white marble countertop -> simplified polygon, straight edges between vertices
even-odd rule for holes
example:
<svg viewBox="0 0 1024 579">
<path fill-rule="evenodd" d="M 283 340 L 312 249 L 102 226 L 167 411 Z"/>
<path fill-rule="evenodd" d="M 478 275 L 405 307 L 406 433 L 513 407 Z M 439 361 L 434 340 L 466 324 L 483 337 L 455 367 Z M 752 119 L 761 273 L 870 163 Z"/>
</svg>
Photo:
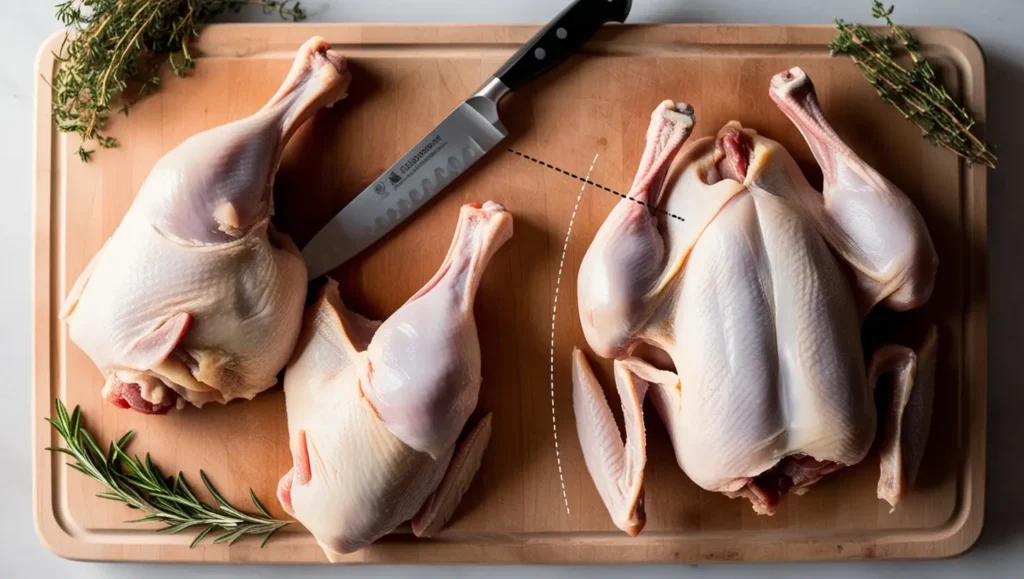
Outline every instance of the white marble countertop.
<svg viewBox="0 0 1024 579">
<path fill-rule="evenodd" d="M 985 529 L 978 544 L 964 556 L 947 561 L 700 566 L 572 567 L 573 574 L 599 576 L 669 577 L 683 575 L 690 577 L 847 577 L 900 575 L 941 577 L 1024 576 L 1024 508 L 1019 478 L 1024 474 L 1024 438 L 1018 426 L 1024 419 L 1024 389 L 1013 361 L 1024 338 L 1024 195 L 1016 183 L 1024 174 L 1019 155 L 1024 154 L 1024 124 L 1019 103 L 1024 92 L 1024 3 L 1019 0 L 898 0 L 896 16 L 901 23 L 954 26 L 966 30 L 981 43 L 987 58 L 989 90 L 989 138 L 1001 160 L 1001 169 L 990 173 L 990 297 L 989 471 Z M 3 205 L 0 215 L 0 271 L 8 272 L 0 287 L 0 486 L 5 492 L 0 527 L 0 577 L 231 577 L 443 576 L 476 576 L 485 572 L 479 567 L 383 567 L 375 568 L 186 566 L 82 563 L 63 560 L 50 553 L 37 539 L 32 521 L 31 461 L 30 422 L 30 251 L 34 57 L 42 41 L 59 27 L 50 2 L 1 1 L 0 36 L 6 43 L 0 64 L 0 125 L 9 129 L 0 140 L 0 166 L 8 184 L 0 189 Z M 312 20 L 355 22 L 545 22 L 558 10 L 562 0 L 303 0 Z M 635 0 L 630 22 L 830 23 L 834 17 L 868 21 L 871 0 Z M 546 577 L 566 574 L 570 568 L 532 567 L 528 573 Z M 523 568 L 501 567 L 485 570 L 492 577 L 523 575 Z"/>
</svg>

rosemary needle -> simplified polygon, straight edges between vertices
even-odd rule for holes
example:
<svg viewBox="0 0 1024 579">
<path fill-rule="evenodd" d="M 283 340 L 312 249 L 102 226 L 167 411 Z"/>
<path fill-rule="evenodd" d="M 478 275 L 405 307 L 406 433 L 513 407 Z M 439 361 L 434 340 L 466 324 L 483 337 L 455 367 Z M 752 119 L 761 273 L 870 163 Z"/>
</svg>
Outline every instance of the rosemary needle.
<svg viewBox="0 0 1024 579">
<path fill-rule="evenodd" d="M 249 497 L 260 514 L 251 514 L 237 509 L 218 492 L 204 472 L 200 470 L 200 477 L 206 488 L 218 503 L 215 507 L 198 500 L 180 471 L 175 477 L 165 477 L 153 463 L 149 454 L 142 460 L 137 455 L 129 456 L 125 449 L 135 434 L 130 430 L 117 441 L 111 441 L 106 452 L 102 451 L 92 435 L 83 427 L 81 410 L 77 405 L 70 415 L 61 399 L 56 399 L 56 419 L 46 419 L 64 440 L 65 447 L 45 449 L 74 457 L 76 462 L 68 462 L 69 466 L 104 485 L 108 491 L 97 493 L 99 497 L 124 503 L 130 508 L 142 511 L 146 516 L 129 522 L 160 522 L 166 526 L 157 532 L 174 534 L 193 527 L 202 527 L 190 545 L 194 547 L 211 532 L 216 531 L 220 533 L 213 542 L 231 544 L 246 535 L 263 536 L 261 547 L 279 530 L 292 522 L 274 519 L 250 488 Z"/>
<path fill-rule="evenodd" d="M 52 116 L 59 131 L 78 133 L 83 143 L 76 152 L 82 161 L 88 161 L 94 151 L 85 148 L 85 142 L 94 141 L 102 148 L 117 147 L 117 139 L 102 132 L 116 102 L 120 104 L 119 111 L 127 115 L 130 105 L 160 85 L 159 67 L 166 61 L 172 73 L 182 78 L 194 65 L 188 44 L 210 20 L 228 11 L 238 12 L 244 5 L 254 5 L 292 21 L 304 19 L 305 14 L 298 2 L 271 0 L 66 0 L 56 5 L 56 17 L 68 31 L 55 57 L 59 64 L 52 80 Z"/>
<path fill-rule="evenodd" d="M 891 18 L 895 6 L 885 7 L 880 0 L 874 0 L 872 16 L 885 21 L 887 34 L 877 33 L 857 24 L 851 24 L 837 18 L 835 25 L 839 33 L 829 46 L 832 56 L 843 55 L 850 57 L 865 77 L 875 88 L 882 100 L 890 104 L 920 128 L 924 137 L 931 143 L 948 149 L 971 163 L 979 163 L 994 169 L 997 158 L 986 144 L 970 132 L 976 123 L 966 110 L 955 102 L 938 79 L 934 69 L 919 53 L 919 43 L 907 29 L 894 23 Z M 910 59 L 906 66 L 900 64 L 896 59 L 902 54 Z"/>
</svg>

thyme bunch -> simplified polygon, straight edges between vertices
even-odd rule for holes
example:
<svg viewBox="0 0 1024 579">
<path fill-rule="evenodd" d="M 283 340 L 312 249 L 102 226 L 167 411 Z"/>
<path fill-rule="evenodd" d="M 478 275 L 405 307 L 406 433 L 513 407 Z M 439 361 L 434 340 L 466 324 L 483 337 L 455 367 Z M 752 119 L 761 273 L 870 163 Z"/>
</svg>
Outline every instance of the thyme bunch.
<svg viewBox="0 0 1024 579">
<path fill-rule="evenodd" d="M 907 29 L 894 23 L 891 18 L 895 6 L 886 7 L 880 0 L 873 0 L 872 17 L 885 21 L 886 33 L 878 33 L 858 24 L 851 24 L 837 18 L 835 25 L 839 33 L 829 46 L 832 56 L 844 55 L 850 57 L 866 78 L 875 88 L 882 100 L 890 104 L 920 128 L 924 137 L 933 144 L 948 149 L 971 163 L 978 163 L 994 169 L 997 158 L 986 144 L 970 132 L 976 122 L 965 109 L 957 104 L 940 81 L 931 65 L 921 56 L 919 43 Z M 910 58 L 906 67 L 896 60 L 902 55 Z"/>
<path fill-rule="evenodd" d="M 115 103 L 120 103 L 119 111 L 127 115 L 130 105 L 160 85 L 159 68 L 165 61 L 174 75 L 182 78 L 194 65 L 188 44 L 210 20 L 228 11 L 237 12 L 247 5 L 260 6 L 265 12 L 278 14 L 281 18 L 294 21 L 306 18 L 299 2 L 272 0 L 66 0 L 56 5 L 56 17 L 68 30 L 56 56 L 58 66 L 52 80 L 52 115 L 59 131 L 77 133 L 84 143 L 76 151 L 82 161 L 88 161 L 94 152 L 84 144 L 93 140 L 101 148 L 117 147 L 117 140 L 103 131 Z"/>
</svg>

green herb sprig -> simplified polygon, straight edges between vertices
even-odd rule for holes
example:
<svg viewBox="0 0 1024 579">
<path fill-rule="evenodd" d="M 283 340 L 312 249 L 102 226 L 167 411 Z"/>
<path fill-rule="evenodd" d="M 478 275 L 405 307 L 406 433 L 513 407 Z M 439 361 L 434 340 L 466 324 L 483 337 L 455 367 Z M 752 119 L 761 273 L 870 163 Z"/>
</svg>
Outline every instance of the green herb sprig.
<svg viewBox="0 0 1024 579">
<path fill-rule="evenodd" d="M 173 535 L 189 528 L 203 526 L 189 547 L 194 547 L 212 531 L 222 532 L 213 542 L 231 544 L 246 535 L 263 536 L 261 549 L 277 531 L 292 522 L 274 519 L 250 488 L 250 498 L 260 515 L 243 512 L 231 505 L 214 487 L 204 472 L 200 470 L 200 477 L 208 492 L 218 501 L 216 506 L 207 505 L 198 499 L 180 472 L 174 477 L 165 477 L 153 463 L 149 454 L 143 459 L 128 455 L 125 449 L 134 436 L 130 430 L 118 440 L 110 442 L 107 451 L 103 452 L 91 434 L 83 427 L 81 409 L 76 406 L 70 416 L 62 400 L 56 400 L 56 419 L 47 419 L 64 441 L 66 447 L 52 447 L 45 449 L 74 457 L 75 461 L 66 464 L 102 484 L 109 490 L 96 494 L 99 497 L 124 503 L 130 508 L 147 513 L 144 517 L 129 522 L 160 522 L 166 526 L 157 532 Z"/>
<path fill-rule="evenodd" d="M 921 56 L 919 43 L 907 29 L 894 23 L 891 18 L 895 6 L 886 7 L 880 0 L 874 0 L 872 17 L 885 21 L 887 34 L 879 34 L 858 24 L 851 24 L 837 18 L 835 25 L 839 33 L 829 46 L 832 56 L 843 55 L 850 57 L 885 102 L 891 104 L 907 118 L 919 126 L 925 138 L 933 144 L 946 148 L 971 163 L 979 163 L 994 169 L 997 158 L 986 144 L 971 133 L 976 121 L 953 100 L 939 80 L 932 66 Z M 896 61 L 902 52 L 910 61 L 906 67 Z"/>
<path fill-rule="evenodd" d="M 83 144 L 94 140 L 103 149 L 117 146 L 117 139 L 102 132 L 115 103 L 120 103 L 119 111 L 127 115 L 132 104 L 160 85 L 159 67 L 166 61 L 172 73 L 182 78 L 195 65 L 187 45 L 210 20 L 228 11 L 238 12 L 245 5 L 258 5 L 266 12 L 279 14 L 281 18 L 296 21 L 306 18 L 299 2 L 271 0 L 67 0 L 56 5 L 56 17 L 68 30 L 56 57 L 59 65 L 52 80 L 52 115 L 59 131 L 78 133 L 83 142 L 76 152 L 83 161 L 88 161 L 93 152 Z"/>
</svg>

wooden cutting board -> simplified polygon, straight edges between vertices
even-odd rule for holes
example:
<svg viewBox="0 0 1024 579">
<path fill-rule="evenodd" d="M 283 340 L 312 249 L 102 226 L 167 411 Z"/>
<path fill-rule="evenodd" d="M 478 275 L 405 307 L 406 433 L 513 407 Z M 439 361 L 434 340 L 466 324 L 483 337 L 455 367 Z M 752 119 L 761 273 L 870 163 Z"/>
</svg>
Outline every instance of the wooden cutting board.
<svg viewBox="0 0 1024 579">
<path fill-rule="evenodd" d="M 661 25 L 606 28 L 572 63 L 504 102 L 502 115 L 511 134 L 505 143 L 423 211 L 336 274 L 349 307 L 374 318 L 386 318 L 432 275 L 449 245 L 460 204 L 495 199 L 515 215 L 515 235 L 490 264 L 476 302 L 484 375 L 479 408 L 494 413 L 493 436 L 480 472 L 448 528 L 434 541 L 417 540 L 403 530 L 349 557 L 351 562 L 671 562 L 943 557 L 962 553 L 976 540 L 982 526 L 985 465 L 986 336 L 986 173 L 923 141 L 917 129 L 880 101 L 847 59 L 830 59 L 825 45 L 834 32 L 828 27 Z M 770 76 L 796 64 L 805 68 L 815 81 L 826 114 L 851 147 L 911 196 L 926 218 L 942 262 L 935 296 L 924 312 L 875 320 L 876 329 L 897 332 L 934 320 L 941 332 L 935 421 L 918 488 L 893 514 L 875 495 L 878 466 L 876 455 L 786 500 L 774 517 L 756 516 L 746 502 L 699 490 L 677 467 L 661 420 L 648 410 L 647 527 L 633 539 L 614 528 L 585 469 L 575 432 L 569 375 L 571 348 L 585 344 L 575 311 L 576 271 L 595 232 L 618 198 L 604 188 L 626 192 L 640 157 L 650 112 L 665 97 L 692 103 L 697 113 L 696 137 L 712 134 L 732 118 L 784 143 L 818 183 L 821 177 L 802 138 L 767 97 Z M 302 527 L 293 524 L 261 550 L 256 541 L 189 549 L 190 535 L 161 536 L 150 526 L 124 523 L 136 515 L 122 505 L 92 496 L 102 488 L 42 449 L 59 441 L 44 420 L 57 397 L 84 409 L 87 425 L 103 442 L 134 428 L 136 452 L 150 451 L 165 472 L 183 471 L 196 484 L 201 468 L 234 503 L 244 506 L 250 486 L 278 517 L 284 516 L 274 497 L 275 484 L 289 466 L 283 392 L 277 387 L 248 402 L 148 417 L 116 408 L 100 399 L 101 375 L 70 341 L 57 313 L 67 290 L 121 219 L 155 160 L 188 136 L 256 111 L 278 87 L 298 46 L 311 35 L 322 35 L 351 59 L 354 77 L 350 99 L 318 115 L 290 144 L 276 182 L 277 222 L 301 244 L 495 70 L 536 28 L 529 26 L 266 25 L 212 25 L 193 49 L 198 56 L 193 78 L 167 80 L 161 90 L 109 125 L 123 147 L 97 153 L 89 165 L 75 158 L 76 140 L 52 130 L 48 87 L 59 37 L 45 44 L 38 59 L 34 263 L 34 378 L 33 433 L 36 525 L 41 538 L 56 554 L 77 559 L 227 562 L 325 562 L 320 550 Z M 985 123 L 983 54 L 969 37 L 955 30 L 920 29 L 918 34 L 953 90 Z M 562 272 L 554 338 L 554 386 L 549 377 L 553 300 Z M 586 173 L 600 187 L 586 186 L 574 212 Z M 566 234 L 575 213 L 573 228 L 562 260 Z M 601 373 L 610 388 L 609 363 Z"/>
</svg>

